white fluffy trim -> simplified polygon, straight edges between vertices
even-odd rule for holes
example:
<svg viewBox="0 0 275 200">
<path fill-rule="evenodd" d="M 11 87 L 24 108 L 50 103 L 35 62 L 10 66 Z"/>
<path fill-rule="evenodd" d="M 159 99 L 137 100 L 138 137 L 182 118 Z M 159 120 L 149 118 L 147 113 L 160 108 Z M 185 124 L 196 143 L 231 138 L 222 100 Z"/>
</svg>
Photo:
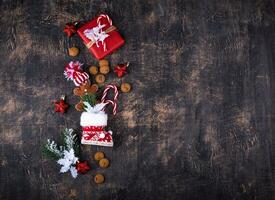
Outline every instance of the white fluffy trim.
<svg viewBox="0 0 275 200">
<path fill-rule="evenodd" d="M 105 126 L 107 125 L 107 121 L 108 117 L 107 114 L 103 113 L 92 113 L 84 112 L 81 114 L 80 123 L 80 124 L 82 127 L 87 126 Z"/>
</svg>

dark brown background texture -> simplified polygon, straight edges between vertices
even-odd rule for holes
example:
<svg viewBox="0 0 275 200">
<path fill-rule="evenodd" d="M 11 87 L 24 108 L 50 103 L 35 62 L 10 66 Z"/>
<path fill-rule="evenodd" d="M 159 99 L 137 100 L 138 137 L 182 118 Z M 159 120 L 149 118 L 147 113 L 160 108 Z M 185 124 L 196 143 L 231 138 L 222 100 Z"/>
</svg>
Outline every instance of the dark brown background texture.
<svg viewBox="0 0 275 200">
<path fill-rule="evenodd" d="M 132 0 L 101 1 L 97 0 L 61 1 L 6 1 L 2 0 L 0 4 L 1 21 L 0 40 L 1 85 L 0 112 L 0 142 L 1 146 L 0 177 L 0 200 L 15 200 L 19 199 L 30 200 L 68 199 L 121 200 L 158 200 L 171 199 L 186 200 L 259 199 L 264 200 L 275 199 L 275 107 L 275 1 L 233 0 L 150 0 L 146 1 Z M 123 80 L 132 83 L 133 89 L 131 93 L 121 95 L 119 99 L 119 113 L 115 118 L 110 117 L 109 124 L 115 135 L 115 147 L 111 149 L 92 146 L 82 146 L 83 158 L 88 159 L 92 169 L 88 174 L 73 180 L 69 174 L 59 174 L 59 166 L 53 161 L 41 156 L 40 147 L 48 138 L 60 141 L 60 132 L 64 126 L 79 129 L 79 114 L 72 106 L 65 115 L 54 113 L 51 102 L 59 97 L 64 93 L 68 95 L 68 102 L 73 106 L 79 100 L 72 95 L 73 83 L 65 80 L 63 74 L 64 65 L 72 59 L 67 55 L 67 48 L 74 45 L 80 47 L 81 53 L 77 59 L 85 63 L 85 68 L 96 62 L 76 35 L 69 40 L 62 31 L 65 23 L 77 19 L 89 20 L 102 12 L 108 13 L 126 40 L 126 45 L 107 58 L 113 65 L 126 61 L 131 62 L 130 73 Z M 103 150 L 111 161 L 111 167 L 105 170 L 99 169 L 91 157 L 98 150 Z M 99 186 L 91 181 L 95 172 L 102 172 L 106 177 L 106 182 Z M 114 75 L 110 75 L 108 81 L 115 80 Z"/>
</svg>

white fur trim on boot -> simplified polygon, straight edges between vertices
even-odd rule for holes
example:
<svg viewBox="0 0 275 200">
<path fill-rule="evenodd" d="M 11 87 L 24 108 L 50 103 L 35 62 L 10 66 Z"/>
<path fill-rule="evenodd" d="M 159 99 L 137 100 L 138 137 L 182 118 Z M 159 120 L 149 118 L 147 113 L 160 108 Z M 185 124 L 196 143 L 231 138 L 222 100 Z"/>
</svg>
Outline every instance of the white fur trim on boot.
<svg viewBox="0 0 275 200">
<path fill-rule="evenodd" d="M 89 126 L 107 126 L 107 122 L 108 118 L 107 114 L 103 113 L 93 113 L 83 112 L 81 115 L 80 120 L 80 124 L 82 127 Z"/>
</svg>

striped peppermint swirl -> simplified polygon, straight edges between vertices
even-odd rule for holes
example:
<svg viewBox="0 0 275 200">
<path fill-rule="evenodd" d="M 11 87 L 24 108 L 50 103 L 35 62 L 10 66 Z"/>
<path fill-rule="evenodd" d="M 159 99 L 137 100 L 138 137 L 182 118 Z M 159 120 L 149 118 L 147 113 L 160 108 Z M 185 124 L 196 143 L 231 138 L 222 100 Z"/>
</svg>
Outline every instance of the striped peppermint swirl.
<svg viewBox="0 0 275 200">
<path fill-rule="evenodd" d="M 79 86 L 85 83 L 89 79 L 89 75 L 81 69 L 81 67 L 83 64 L 78 61 L 73 62 L 72 60 L 65 68 L 64 73 L 66 79 L 67 77 L 67 80 L 72 80 L 76 86 Z"/>
</svg>

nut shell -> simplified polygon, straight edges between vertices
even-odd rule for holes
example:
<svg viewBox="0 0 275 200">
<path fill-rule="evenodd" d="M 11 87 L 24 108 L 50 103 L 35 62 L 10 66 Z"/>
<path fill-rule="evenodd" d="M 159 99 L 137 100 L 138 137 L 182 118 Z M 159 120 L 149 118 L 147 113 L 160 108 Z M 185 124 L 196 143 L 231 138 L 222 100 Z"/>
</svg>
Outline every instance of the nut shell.
<svg viewBox="0 0 275 200">
<path fill-rule="evenodd" d="M 96 75 L 98 72 L 98 67 L 96 66 L 92 66 L 89 68 L 89 72 L 94 75 Z"/>
<path fill-rule="evenodd" d="M 130 92 L 131 88 L 131 85 L 128 83 L 122 83 L 121 86 L 121 91 L 125 93 L 126 93 Z"/>
<path fill-rule="evenodd" d="M 68 52 L 69 56 L 75 57 L 76 56 L 79 54 L 79 49 L 76 47 L 72 47 L 68 49 Z"/>
<path fill-rule="evenodd" d="M 99 84 L 101 84 L 105 82 L 105 76 L 102 74 L 97 74 L 95 78 L 95 81 Z"/>
<path fill-rule="evenodd" d="M 103 59 L 99 61 L 99 66 L 101 67 L 102 66 L 106 66 L 107 65 L 108 67 L 109 63 L 108 60 Z"/>
<path fill-rule="evenodd" d="M 98 184 L 99 184 L 103 183 L 105 179 L 103 175 L 101 174 L 96 174 L 94 178 L 94 182 Z"/>
<path fill-rule="evenodd" d="M 94 154 L 94 158 L 97 162 L 98 161 L 104 158 L 105 156 L 103 152 L 99 151 Z"/>
<path fill-rule="evenodd" d="M 105 168 L 109 167 L 110 162 L 109 161 L 107 158 L 104 158 L 99 161 L 99 165 L 101 168 Z"/>
<path fill-rule="evenodd" d="M 107 65 L 103 65 L 102 67 L 101 65 L 99 69 L 100 73 L 104 74 L 108 74 L 110 71 L 110 67 Z"/>
</svg>

